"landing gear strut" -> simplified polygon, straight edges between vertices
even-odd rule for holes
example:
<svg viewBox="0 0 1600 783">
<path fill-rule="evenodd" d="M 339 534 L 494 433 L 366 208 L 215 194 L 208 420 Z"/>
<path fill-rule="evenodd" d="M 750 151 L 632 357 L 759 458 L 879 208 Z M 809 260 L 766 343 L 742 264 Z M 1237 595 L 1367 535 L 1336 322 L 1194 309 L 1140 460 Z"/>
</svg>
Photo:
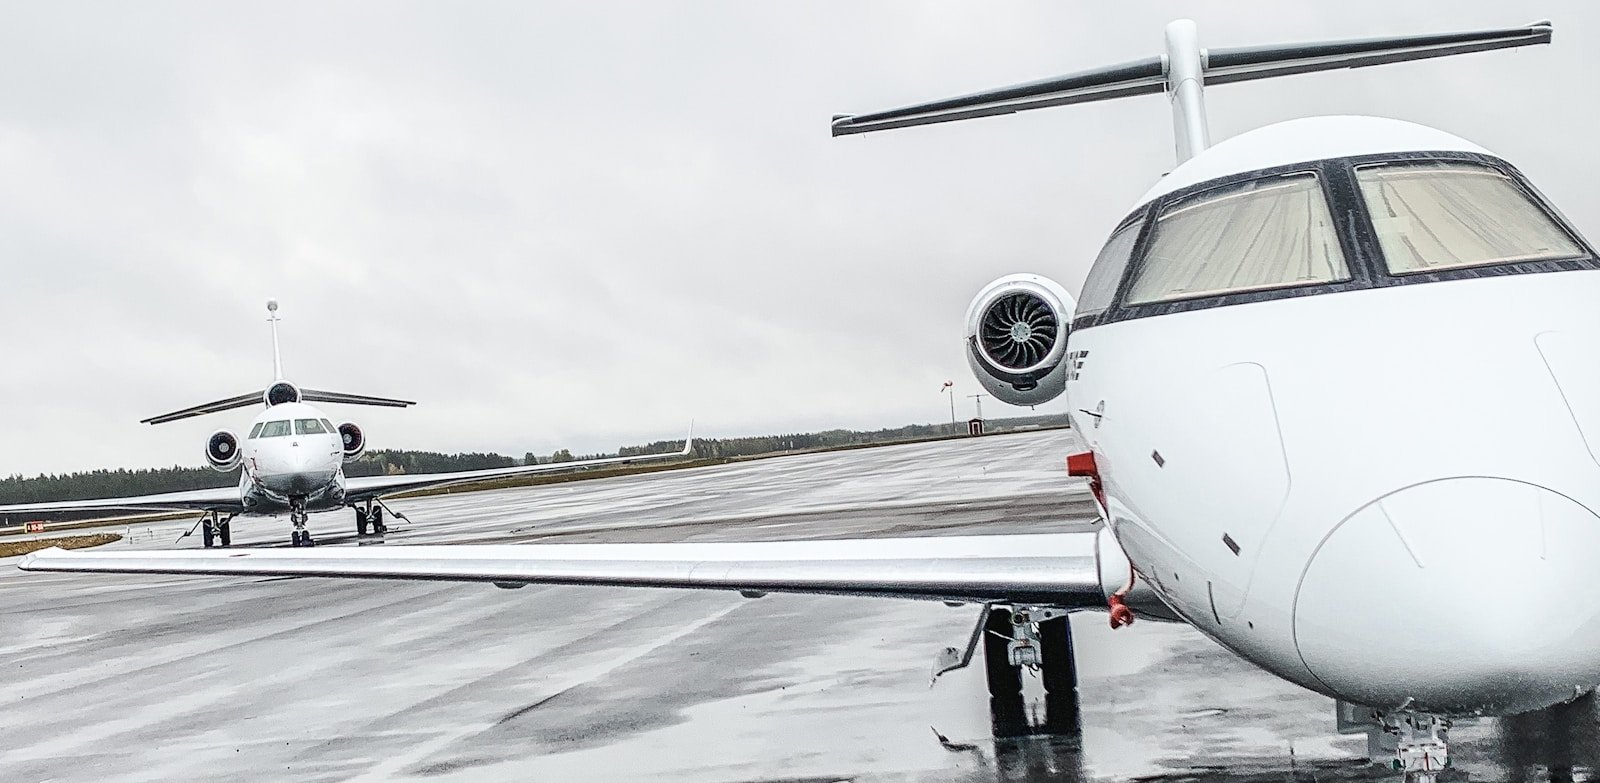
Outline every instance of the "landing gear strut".
<svg viewBox="0 0 1600 783">
<path fill-rule="evenodd" d="M 369 500 L 362 506 L 355 507 L 358 536 L 365 537 L 369 535 L 382 536 L 386 534 L 388 530 L 383 517 L 384 506 L 374 500 Z"/>
<path fill-rule="evenodd" d="M 293 498 L 290 503 L 290 513 L 292 526 L 291 545 L 295 547 L 308 547 L 316 545 L 306 527 L 308 514 L 305 508 L 305 498 Z"/>
<path fill-rule="evenodd" d="M 216 511 L 209 511 L 201 521 L 203 545 L 206 549 L 219 545 L 225 547 L 231 546 L 231 521 L 235 516 L 230 514 L 226 518 L 222 518 L 222 512 Z"/>
</svg>

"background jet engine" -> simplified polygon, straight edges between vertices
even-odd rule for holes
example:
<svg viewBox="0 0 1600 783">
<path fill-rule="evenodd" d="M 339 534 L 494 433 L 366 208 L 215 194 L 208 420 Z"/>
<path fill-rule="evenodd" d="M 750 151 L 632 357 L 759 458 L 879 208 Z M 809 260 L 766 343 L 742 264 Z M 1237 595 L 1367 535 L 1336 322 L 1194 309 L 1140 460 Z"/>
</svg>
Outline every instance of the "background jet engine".
<svg viewBox="0 0 1600 783">
<path fill-rule="evenodd" d="M 239 466 L 241 458 L 237 436 L 226 430 L 219 430 L 210 436 L 206 445 L 205 454 L 208 465 L 213 469 L 223 473 L 231 471 Z"/>
<path fill-rule="evenodd" d="M 269 407 L 280 404 L 301 402 L 301 392 L 295 385 L 286 381 L 279 381 L 272 384 L 264 393 L 264 402 Z"/>
<path fill-rule="evenodd" d="M 357 460 L 364 452 L 365 444 L 364 433 L 354 422 L 343 422 L 338 427 L 338 431 L 341 437 L 345 463 Z"/>
<path fill-rule="evenodd" d="M 1076 301 L 1053 281 L 1030 273 L 1003 277 L 984 287 L 970 305 L 966 318 L 967 358 L 972 371 L 986 391 L 1007 404 L 1033 406 L 1052 400 L 1064 391 L 1066 380 L 1065 348 Z"/>
</svg>

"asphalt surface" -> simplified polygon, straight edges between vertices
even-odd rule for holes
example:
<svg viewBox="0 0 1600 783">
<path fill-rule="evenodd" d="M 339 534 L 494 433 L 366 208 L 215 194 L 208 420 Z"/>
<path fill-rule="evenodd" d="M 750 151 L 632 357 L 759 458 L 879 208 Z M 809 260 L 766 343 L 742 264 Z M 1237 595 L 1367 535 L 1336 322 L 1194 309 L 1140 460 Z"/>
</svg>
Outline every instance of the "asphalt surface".
<svg viewBox="0 0 1600 783">
<path fill-rule="evenodd" d="M 978 609 L 909 601 L 536 586 L 511 591 L 480 585 L 44 574 L 24 574 L 0 563 L 0 780 L 300 780 L 767 781 L 1384 780 L 1391 774 L 1363 763 L 1364 738 L 1335 735 L 1332 703 L 1253 668 L 1185 627 L 1147 621 L 1113 633 L 1100 613 L 1074 615 L 1082 725 L 1061 735 L 994 740 L 980 663 L 928 685 L 934 653 L 966 641 Z M 431 497 L 393 504 L 409 516 L 382 544 L 565 541 L 714 541 L 992 533 L 1073 529 L 1093 520 L 1087 491 L 1061 469 L 1072 433 L 1041 432 L 813 455 L 516 490 Z M 1586 702 L 1558 712 L 1456 728 L 1456 780 L 1561 779 L 1569 766 L 1583 780 L 1598 754 L 1593 707 Z M 179 523 L 141 528 L 121 549 L 200 545 Z M 288 538 L 282 519 L 236 522 L 235 544 L 276 545 Z M 323 545 L 355 544 L 351 514 L 314 515 L 311 527 Z"/>
</svg>

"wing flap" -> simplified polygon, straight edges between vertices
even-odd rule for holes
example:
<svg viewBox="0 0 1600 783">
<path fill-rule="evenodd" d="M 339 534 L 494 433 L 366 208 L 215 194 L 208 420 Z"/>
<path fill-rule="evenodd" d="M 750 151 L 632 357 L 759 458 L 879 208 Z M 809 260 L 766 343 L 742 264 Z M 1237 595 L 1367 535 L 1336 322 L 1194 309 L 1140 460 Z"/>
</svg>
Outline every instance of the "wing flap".
<svg viewBox="0 0 1600 783">
<path fill-rule="evenodd" d="M 1054 534 L 709 544 L 693 543 L 412 546 L 314 549 L 193 550 L 149 552 L 119 552 L 44 550 L 25 557 L 18 567 L 30 571 L 321 577 L 707 589 L 1026 603 L 1078 608 L 1097 608 L 1105 606 L 1092 531 Z"/>
</svg>

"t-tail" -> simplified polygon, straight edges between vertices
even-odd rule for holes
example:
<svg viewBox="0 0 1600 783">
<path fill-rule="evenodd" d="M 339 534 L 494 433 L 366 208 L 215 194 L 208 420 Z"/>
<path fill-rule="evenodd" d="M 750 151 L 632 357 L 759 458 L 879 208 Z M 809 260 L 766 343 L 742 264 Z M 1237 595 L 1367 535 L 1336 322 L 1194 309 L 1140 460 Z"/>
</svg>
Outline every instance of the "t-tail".
<svg viewBox="0 0 1600 783">
<path fill-rule="evenodd" d="M 302 388 L 297 386 L 286 379 L 283 372 L 277 328 L 278 301 L 270 298 L 267 302 L 272 341 L 274 381 L 267 388 L 225 399 L 211 402 L 141 420 L 140 422 L 153 425 L 260 404 L 271 406 L 287 403 L 306 402 L 319 402 L 388 407 L 406 407 L 416 404 L 413 401 Z"/>
<path fill-rule="evenodd" d="M 1180 163 L 1205 150 L 1210 144 L 1204 100 L 1204 86 L 1320 71 L 1353 68 L 1551 42 L 1552 24 L 1546 20 L 1524 27 L 1481 31 L 1235 48 L 1201 49 L 1195 22 L 1186 19 L 1172 22 L 1165 29 L 1165 53 L 1147 59 L 869 114 L 835 116 L 831 132 L 837 136 L 1013 113 L 1025 110 L 1090 102 L 1137 95 L 1165 93 L 1172 103 L 1177 157 Z"/>
</svg>

